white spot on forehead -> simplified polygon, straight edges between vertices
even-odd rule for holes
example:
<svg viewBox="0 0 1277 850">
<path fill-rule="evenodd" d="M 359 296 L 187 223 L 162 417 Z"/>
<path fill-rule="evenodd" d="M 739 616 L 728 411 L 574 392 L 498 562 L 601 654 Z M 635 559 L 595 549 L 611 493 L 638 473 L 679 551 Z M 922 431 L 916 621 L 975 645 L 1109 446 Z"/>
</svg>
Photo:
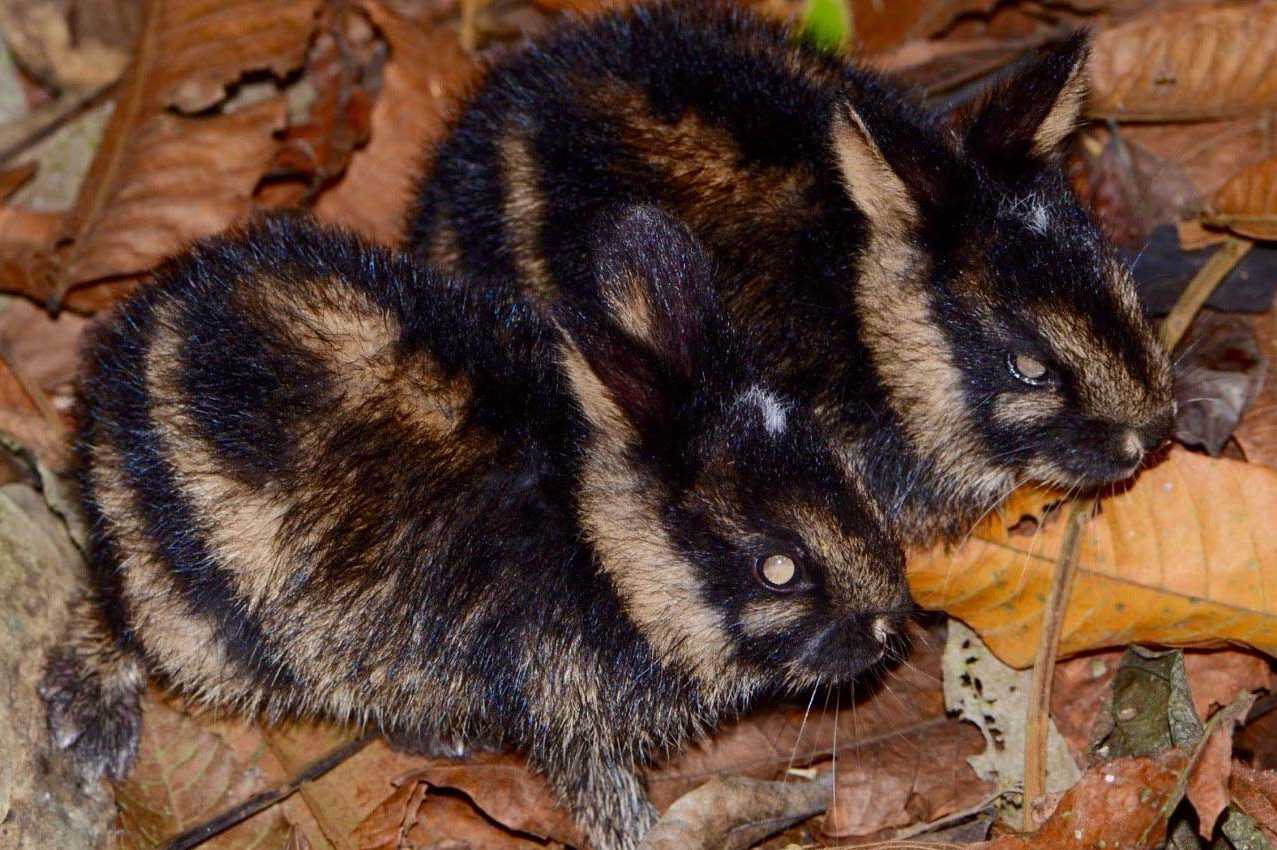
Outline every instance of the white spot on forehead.
<svg viewBox="0 0 1277 850">
<path fill-rule="evenodd" d="M 1030 230 L 1040 235 L 1046 235 L 1050 224 L 1050 218 L 1049 211 L 1046 205 L 1040 202 L 1036 202 L 1031 205 L 1025 218 L 1025 222 Z"/>
<path fill-rule="evenodd" d="M 761 414 L 765 430 L 772 435 L 777 435 L 783 433 L 787 426 L 787 412 L 786 405 L 770 392 L 762 387 L 756 385 L 751 387 L 740 396 L 741 403 L 756 406 Z"/>
<path fill-rule="evenodd" d="M 1049 203 L 1042 195 L 1031 194 L 1015 198 L 1004 203 L 1003 208 L 1004 214 L 1022 221 L 1028 229 L 1039 235 L 1047 235 L 1051 222 L 1051 212 Z"/>
</svg>

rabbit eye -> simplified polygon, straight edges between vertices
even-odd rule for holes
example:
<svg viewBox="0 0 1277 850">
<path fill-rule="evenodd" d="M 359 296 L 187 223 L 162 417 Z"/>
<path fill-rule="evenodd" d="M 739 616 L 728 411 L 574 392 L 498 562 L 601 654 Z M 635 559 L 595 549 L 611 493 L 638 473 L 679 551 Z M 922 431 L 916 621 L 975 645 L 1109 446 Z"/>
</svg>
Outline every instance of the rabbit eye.
<svg viewBox="0 0 1277 850">
<path fill-rule="evenodd" d="M 1049 379 L 1049 370 L 1046 364 L 1034 357 L 1024 353 L 1013 353 L 1008 355 L 1007 361 L 1008 369 L 1017 380 L 1032 386 L 1043 386 Z"/>
<path fill-rule="evenodd" d="M 761 559 L 758 565 L 758 575 L 764 585 L 771 589 L 785 589 L 795 584 L 798 577 L 798 569 L 794 559 L 787 555 L 776 553 Z"/>
</svg>

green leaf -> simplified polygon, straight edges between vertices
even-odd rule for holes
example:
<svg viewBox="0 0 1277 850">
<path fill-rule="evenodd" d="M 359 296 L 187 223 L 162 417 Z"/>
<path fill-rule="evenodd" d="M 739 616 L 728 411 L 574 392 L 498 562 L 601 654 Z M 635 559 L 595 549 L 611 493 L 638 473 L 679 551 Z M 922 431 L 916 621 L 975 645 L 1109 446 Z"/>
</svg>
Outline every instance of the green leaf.
<svg viewBox="0 0 1277 850">
<path fill-rule="evenodd" d="M 831 53 L 840 53 L 845 51 L 850 42 L 853 26 L 849 0 L 806 0 L 802 19 L 801 36 L 818 48 Z"/>
</svg>

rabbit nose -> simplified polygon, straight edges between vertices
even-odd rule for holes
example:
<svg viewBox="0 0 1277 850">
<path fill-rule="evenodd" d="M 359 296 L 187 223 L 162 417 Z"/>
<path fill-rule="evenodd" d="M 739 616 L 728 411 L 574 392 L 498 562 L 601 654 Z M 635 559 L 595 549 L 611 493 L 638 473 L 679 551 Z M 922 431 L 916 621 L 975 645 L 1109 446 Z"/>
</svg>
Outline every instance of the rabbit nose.
<svg viewBox="0 0 1277 850">
<path fill-rule="evenodd" d="M 1142 459 L 1145 449 L 1144 443 L 1139 433 L 1134 430 L 1128 430 L 1121 438 L 1119 454 L 1123 461 L 1131 465 L 1135 465 Z"/>
</svg>

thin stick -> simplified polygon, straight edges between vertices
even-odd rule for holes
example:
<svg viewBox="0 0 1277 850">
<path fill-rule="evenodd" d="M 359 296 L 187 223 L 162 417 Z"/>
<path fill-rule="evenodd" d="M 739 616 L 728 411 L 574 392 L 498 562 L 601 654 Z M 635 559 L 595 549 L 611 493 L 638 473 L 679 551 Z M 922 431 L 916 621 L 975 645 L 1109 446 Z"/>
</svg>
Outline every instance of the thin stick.
<svg viewBox="0 0 1277 850">
<path fill-rule="evenodd" d="M 1081 531 L 1094 510 L 1096 499 L 1090 498 L 1072 504 L 1059 558 L 1054 569 L 1033 668 L 1026 722 L 1024 797 L 1024 830 L 1029 833 L 1038 827 L 1031 803 L 1046 793 L 1046 759 L 1050 712 L 1051 687 L 1064 618 L 1077 569 Z"/>
<path fill-rule="evenodd" d="M 1026 724 L 1023 826 L 1026 832 L 1038 828 L 1031 804 L 1046 793 L 1046 758 L 1050 717 L 1051 688 L 1065 614 L 1077 572 L 1082 528 L 1093 514 L 1099 500 L 1089 497 L 1072 503 L 1061 549 L 1055 565 L 1034 663 L 1030 698 L 1028 702 Z M 1169 353 L 1180 341 L 1197 313 L 1222 281 L 1253 245 L 1246 240 L 1231 236 L 1197 273 L 1181 294 L 1159 329 L 1159 337 Z"/>
<path fill-rule="evenodd" d="M 314 781 L 364 748 L 376 736 L 369 734 L 341 745 L 307 765 L 297 774 L 284 783 L 256 794 L 237 805 L 175 836 L 162 845 L 161 850 L 189 850 L 262 811 L 288 798 L 308 782 Z"/>
<path fill-rule="evenodd" d="M 115 81 L 88 90 L 69 92 L 37 108 L 27 115 L 0 127 L 0 165 L 5 164 L 83 113 L 105 101 L 115 86 Z"/>
<path fill-rule="evenodd" d="M 1233 236 L 1228 238 L 1197 273 L 1179 297 L 1175 305 L 1163 321 L 1160 330 L 1160 336 L 1167 350 L 1171 351 L 1180 340 L 1195 316 L 1220 283 L 1253 246 L 1253 242 Z"/>
</svg>

